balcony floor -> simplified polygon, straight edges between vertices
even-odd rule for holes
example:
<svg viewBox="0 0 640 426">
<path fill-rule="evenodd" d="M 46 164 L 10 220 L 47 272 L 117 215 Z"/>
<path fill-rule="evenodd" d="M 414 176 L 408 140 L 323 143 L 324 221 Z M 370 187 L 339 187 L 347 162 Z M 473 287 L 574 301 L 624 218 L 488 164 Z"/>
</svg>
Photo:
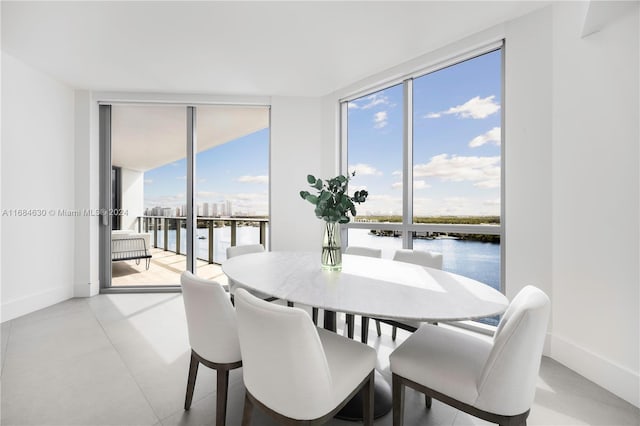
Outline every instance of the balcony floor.
<svg viewBox="0 0 640 426">
<path fill-rule="evenodd" d="M 112 287 L 137 286 L 148 286 L 179 285 L 180 281 L 180 274 L 186 270 L 186 256 L 169 251 L 154 248 L 151 250 L 152 256 L 149 271 L 145 267 L 145 260 L 141 259 L 138 265 L 135 260 L 112 262 Z M 227 279 L 222 270 L 221 266 L 217 264 L 210 264 L 206 261 L 198 260 L 196 266 L 196 274 L 202 278 L 215 280 L 226 285 Z"/>
</svg>

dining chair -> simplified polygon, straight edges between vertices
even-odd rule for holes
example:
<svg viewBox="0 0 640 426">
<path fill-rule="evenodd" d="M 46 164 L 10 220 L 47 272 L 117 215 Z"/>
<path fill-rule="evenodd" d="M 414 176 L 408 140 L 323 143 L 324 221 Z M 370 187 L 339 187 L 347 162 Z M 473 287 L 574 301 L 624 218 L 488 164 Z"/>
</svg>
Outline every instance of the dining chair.
<svg viewBox="0 0 640 426">
<path fill-rule="evenodd" d="M 260 244 L 251 244 L 247 245 L 232 246 L 226 248 L 226 254 L 227 260 L 237 256 L 254 253 L 260 253 L 265 251 L 264 246 Z M 235 281 L 230 278 L 228 279 L 229 285 L 229 292 L 231 295 L 231 303 L 234 304 L 234 298 L 235 290 L 239 288 L 239 284 Z M 256 296 L 268 301 L 273 301 L 278 299 L 252 290 L 247 290 Z"/>
<path fill-rule="evenodd" d="M 442 269 L 443 263 L 443 257 L 441 253 L 418 250 L 399 249 L 394 253 L 393 260 L 438 269 Z M 408 331 L 413 332 L 418 329 L 422 323 L 418 321 L 405 321 L 399 322 L 394 321 L 392 324 L 392 340 L 395 341 L 397 336 L 397 328 L 401 328 Z M 378 336 L 380 336 L 380 332 L 378 329 Z"/>
<path fill-rule="evenodd" d="M 364 425 L 373 425 L 374 370 L 376 361 L 375 350 L 363 344 L 314 326 L 307 312 L 299 308 L 268 303 L 252 295 L 243 289 L 237 289 L 236 294 L 236 305 L 241 353 L 243 357 L 243 377 L 246 390 L 242 426 L 250 425 L 253 406 L 259 407 L 280 423 L 288 425 L 297 424 L 313 425 L 326 423 L 359 391 L 363 390 Z"/>
<path fill-rule="evenodd" d="M 191 406 L 199 363 L 215 370 L 217 377 L 216 400 L 216 426 L 225 426 L 229 371 L 242 366 L 240 346 L 237 331 L 236 315 L 228 294 L 218 282 L 198 278 L 189 271 L 181 273 L 181 284 L 191 350 L 190 363 L 184 409 L 189 410 Z"/>
<path fill-rule="evenodd" d="M 550 301 L 546 294 L 534 286 L 526 286 L 516 295 L 503 316 L 492 338 L 449 328 L 424 324 L 390 355 L 390 365 L 392 373 L 393 426 L 402 426 L 405 385 L 425 394 L 426 408 L 431 408 L 432 398 L 479 418 L 501 425 L 524 426 L 535 394 L 537 380 L 550 310 Z"/>
</svg>

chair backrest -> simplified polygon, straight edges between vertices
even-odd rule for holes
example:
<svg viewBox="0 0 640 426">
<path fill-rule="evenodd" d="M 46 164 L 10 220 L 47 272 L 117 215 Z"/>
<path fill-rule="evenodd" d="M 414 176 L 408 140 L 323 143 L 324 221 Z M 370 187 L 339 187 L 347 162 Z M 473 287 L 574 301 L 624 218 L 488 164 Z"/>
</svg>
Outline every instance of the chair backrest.
<svg viewBox="0 0 640 426">
<path fill-rule="evenodd" d="M 237 256 L 254 253 L 260 253 L 265 251 L 264 247 L 260 244 L 251 244 L 249 245 L 244 245 L 227 247 L 226 252 L 227 260 Z M 228 280 L 229 290 L 230 294 L 235 294 L 235 291 L 238 286 L 237 282 L 229 278 Z"/>
<path fill-rule="evenodd" d="M 226 253 L 227 259 L 241 255 L 253 253 L 257 253 L 264 252 L 264 247 L 260 244 L 253 244 L 249 245 L 232 246 L 227 248 Z"/>
<path fill-rule="evenodd" d="M 443 265 L 443 257 L 440 253 L 417 250 L 398 249 L 394 255 L 393 260 L 408 263 L 416 264 L 422 266 L 434 268 L 438 269 L 442 269 Z"/>
<path fill-rule="evenodd" d="M 190 346 L 200 356 L 212 362 L 219 363 L 228 363 L 241 361 L 239 341 L 238 337 L 236 315 L 228 294 L 219 283 L 194 276 L 191 272 L 186 271 L 181 274 L 181 283 L 187 322 Z"/>
<path fill-rule="evenodd" d="M 526 286 L 516 295 L 503 316 L 495 333 L 493 347 L 478 382 L 478 394 L 477 407 L 497 414 L 510 415 L 521 414 L 530 408 L 533 402 L 550 311 L 550 301 L 546 294 L 534 286 Z"/>
<path fill-rule="evenodd" d="M 252 295 L 243 289 L 238 289 L 235 296 L 240 343 L 243 360 L 243 374 L 245 386 L 250 393 L 268 407 L 286 416 L 299 419 L 308 419 L 321 416 L 332 408 L 332 379 L 324 351 L 317 331 L 308 314 L 299 308 L 292 308 L 266 302 Z"/>
<path fill-rule="evenodd" d="M 355 246 L 348 246 L 345 250 L 345 254 L 371 257 L 380 258 L 382 257 L 382 249 L 376 249 L 367 247 Z"/>
</svg>

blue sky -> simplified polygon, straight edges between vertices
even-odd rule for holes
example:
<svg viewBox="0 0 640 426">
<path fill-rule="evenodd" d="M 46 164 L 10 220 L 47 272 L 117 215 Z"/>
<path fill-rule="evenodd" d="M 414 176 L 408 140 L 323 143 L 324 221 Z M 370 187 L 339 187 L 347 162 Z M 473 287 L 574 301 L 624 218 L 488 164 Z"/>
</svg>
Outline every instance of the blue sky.
<svg viewBox="0 0 640 426">
<path fill-rule="evenodd" d="M 235 212 L 266 215 L 268 211 L 268 182 L 269 130 L 266 128 L 261 130 L 202 152 L 198 153 L 196 159 L 196 203 L 218 203 L 231 199 Z M 180 206 L 185 203 L 186 183 L 186 158 L 145 172 L 144 179 L 145 208 L 158 206 L 167 207 Z"/>
<path fill-rule="evenodd" d="M 414 80 L 414 109 L 413 113 L 414 131 L 414 216 L 453 215 L 500 215 L 500 199 L 501 53 L 496 51 L 418 78 Z M 374 214 L 400 215 L 402 203 L 402 129 L 403 117 L 402 86 L 398 85 L 350 102 L 348 128 L 349 148 L 348 155 L 349 171 L 356 170 L 351 189 L 366 188 L 370 193 L 369 200 L 359 208 L 359 215 Z"/>
</svg>

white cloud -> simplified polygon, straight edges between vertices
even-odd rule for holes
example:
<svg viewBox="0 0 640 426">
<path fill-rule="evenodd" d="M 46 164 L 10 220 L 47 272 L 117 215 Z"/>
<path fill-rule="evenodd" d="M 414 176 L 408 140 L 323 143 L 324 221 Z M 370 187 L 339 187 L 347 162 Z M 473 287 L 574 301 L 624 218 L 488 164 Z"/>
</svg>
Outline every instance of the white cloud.
<svg viewBox="0 0 640 426">
<path fill-rule="evenodd" d="M 356 175 L 355 176 L 377 175 L 379 176 L 383 174 L 382 172 L 378 170 L 374 167 L 370 165 L 362 163 L 357 163 L 359 164 L 351 165 L 347 168 L 352 172 L 355 171 Z"/>
<path fill-rule="evenodd" d="M 419 164 L 414 166 L 414 177 L 427 177 L 438 178 L 443 181 L 459 182 L 466 181 L 473 182 L 474 186 L 482 188 L 496 188 L 500 186 L 500 156 L 484 157 L 478 157 L 472 156 L 468 157 L 458 156 L 449 157 L 448 153 L 434 156 L 427 164 Z"/>
<path fill-rule="evenodd" d="M 494 102 L 495 95 L 492 95 L 485 98 L 481 98 L 477 96 L 469 100 L 463 104 L 452 107 L 447 110 L 439 112 L 433 112 L 426 115 L 425 118 L 438 118 L 444 115 L 449 115 L 453 114 L 461 118 L 483 119 L 495 113 L 500 110 L 500 105 Z"/>
<path fill-rule="evenodd" d="M 426 181 L 422 180 L 414 180 L 413 185 L 414 190 L 429 188 L 432 186 L 428 184 L 427 185 Z"/>
<path fill-rule="evenodd" d="M 488 143 L 493 143 L 499 147 L 501 143 L 501 127 L 495 127 L 487 132 L 472 139 L 469 143 L 469 147 L 473 148 L 481 146 Z"/>
<path fill-rule="evenodd" d="M 238 182 L 243 183 L 250 183 L 267 184 L 269 181 L 269 177 L 266 175 L 260 175 L 254 176 L 247 175 L 243 176 L 240 176 L 237 180 Z"/>
<path fill-rule="evenodd" d="M 353 101 L 351 101 L 347 103 L 348 109 L 359 109 L 359 105 L 355 102 Z"/>
<path fill-rule="evenodd" d="M 418 190 L 428 188 L 432 187 L 430 186 L 432 185 L 427 184 L 425 180 L 414 180 L 413 184 L 413 188 L 414 190 Z M 392 188 L 395 189 L 401 189 L 404 183 L 400 182 L 396 182 L 392 184 Z"/>
<path fill-rule="evenodd" d="M 388 115 L 386 111 L 379 111 L 381 112 L 376 112 L 374 115 L 374 127 L 378 129 L 385 127 L 388 123 Z"/>
<path fill-rule="evenodd" d="M 390 103 L 388 97 L 382 92 L 377 92 L 362 99 L 365 103 L 361 106 L 357 105 L 362 109 L 369 109 L 379 105 L 389 105 Z"/>
</svg>

